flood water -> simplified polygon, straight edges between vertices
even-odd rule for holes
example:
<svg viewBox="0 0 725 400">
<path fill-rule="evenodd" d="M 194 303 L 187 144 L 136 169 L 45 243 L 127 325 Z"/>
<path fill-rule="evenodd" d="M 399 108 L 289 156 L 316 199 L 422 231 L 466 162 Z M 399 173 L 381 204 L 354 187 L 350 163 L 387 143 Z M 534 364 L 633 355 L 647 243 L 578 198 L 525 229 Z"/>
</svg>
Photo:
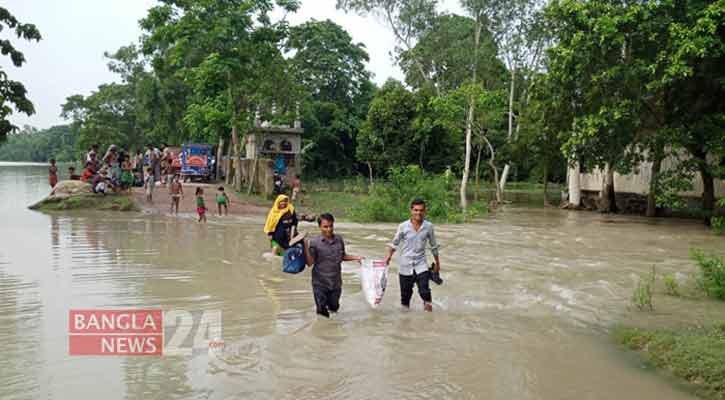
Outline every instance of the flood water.
<svg viewBox="0 0 725 400">
<path fill-rule="evenodd" d="M 552 209 L 509 207 L 472 224 L 436 227 L 441 249 L 443 286 L 433 286 L 434 313 L 424 313 L 416 293 L 410 312 L 401 310 L 395 263 L 386 295 L 379 309 L 372 310 L 362 297 L 356 263 L 344 264 L 341 312 L 330 320 L 316 318 L 308 270 L 298 276 L 281 273 L 279 261 L 262 256 L 269 246 L 262 232 L 263 216 L 211 218 L 206 226 L 197 225 L 194 214 L 172 217 L 139 213 L 74 212 L 43 214 L 25 208 L 48 193 L 47 167 L 0 163 L 0 399 L 230 399 L 692 399 L 691 391 L 642 366 L 637 358 L 616 347 L 608 333 L 618 323 L 666 327 L 725 319 L 723 304 L 655 296 L 656 313 L 631 311 L 629 301 L 638 276 L 656 265 L 658 273 L 675 273 L 685 282 L 697 270 L 687 257 L 689 247 L 725 254 L 725 239 L 711 235 L 698 222 L 601 215 Z M 69 309 L 156 309 L 169 312 L 221 312 L 224 350 L 157 356 L 70 356 L 68 347 Z M 380 258 L 395 229 L 393 224 L 336 223 L 336 231 L 346 238 L 348 253 Z M 305 223 L 302 228 L 314 232 L 317 226 Z"/>
</svg>

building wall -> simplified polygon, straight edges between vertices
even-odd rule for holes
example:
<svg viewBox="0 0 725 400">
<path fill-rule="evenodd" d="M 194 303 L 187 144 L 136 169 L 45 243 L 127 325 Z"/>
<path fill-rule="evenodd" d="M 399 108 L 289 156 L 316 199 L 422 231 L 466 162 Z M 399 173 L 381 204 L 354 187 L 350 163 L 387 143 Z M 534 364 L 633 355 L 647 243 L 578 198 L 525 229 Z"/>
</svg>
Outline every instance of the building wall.
<svg viewBox="0 0 725 400">
<path fill-rule="evenodd" d="M 301 135 L 294 133 L 286 133 L 266 132 L 264 133 L 254 133 L 246 135 L 246 140 L 245 147 L 247 158 L 252 158 L 264 151 L 264 143 L 268 140 L 274 142 L 276 151 L 280 151 L 282 141 L 286 140 L 292 145 L 290 153 L 299 154 L 301 151 Z"/>
<path fill-rule="evenodd" d="M 648 194 L 652 171 L 652 162 L 643 162 L 632 174 L 622 175 L 615 173 L 614 180 L 615 192 L 631 193 L 644 195 Z M 580 180 L 581 190 L 586 191 L 600 191 L 602 186 L 603 175 L 601 170 L 595 169 L 593 172 L 580 174 Z M 685 191 L 678 193 L 682 196 L 689 197 L 701 197 L 703 190 L 703 184 L 699 173 L 696 173 L 693 182 L 693 189 L 689 191 Z M 714 179 L 715 198 L 725 198 L 725 181 L 718 179 Z M 670 170 L 674 168 L 680 161 L 673 156 L 663 160 L 661 167 L 663 171 Z"/>
<path fill-rule="evenodd" d="M 243 183 L 243 191 L 247 188 L 251 179 L 254 179 L 254 192 L 270 195 L 273 191 L 273 176 L 274 164 L 272 160 L 264 159 L 255 160 L 246 158 L 241 160 L 241 168 Z M 255 162 L 256 164 L 256 172 L 255 169 Z"/>
</svg>

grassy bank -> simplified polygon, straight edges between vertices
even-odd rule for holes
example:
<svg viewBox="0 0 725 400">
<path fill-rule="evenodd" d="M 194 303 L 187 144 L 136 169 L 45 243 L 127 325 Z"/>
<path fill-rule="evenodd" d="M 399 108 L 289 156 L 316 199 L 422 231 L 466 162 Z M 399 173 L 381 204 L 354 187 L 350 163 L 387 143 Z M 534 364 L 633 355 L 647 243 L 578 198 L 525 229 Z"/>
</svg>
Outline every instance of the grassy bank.
<svg viewBox="0 0 725 400">
<path fill-rule="evenodd" d="M 301 202 L 295 202 L 295 206 L 299 213 L 314 214 L 318 215 L 324 212 L 332 213 L 337 219 L 344 220 L 351 220 L 350 212 L 355 206 L 360 204 L 368 195 L 362 194 L 333 191 L 319 191 L 308 186 Z M 243 202 L 254 205 L 266 207 L 271 207 L 274 198 L 257 194 L 248 195 L 245 193 L 236 193 L 237 200 Z"/>
<path fill-rule="evenodd" d="M 458 189 L 442 176 L 431 175 L 413 167 L 405 169 L 393 170 L 389 181 L 377 180 L 371 188 L 367 181 L 359 177 L 339 180 L 311 180 L 303 183 L 304 194 L 301 201 L 294 202 L 299 213 L 314 214 L 329 212 L 339 219 L 360 222 L 398 222 L 409 217 L 409 204 L 413 198 L 423 198 L 427 203 L 427 218 L 436 223 L 459 223 L 468 221 L 487 212 L 487 201 L 483 197 L 478 202 L 470 201 L 468 210 L 464 213 L 458 205 Z M 245 193 L 236 193 L 237 199 L 246 203 L 268 207 L 273 203 L 273 196 L 249 195 Z"/>
<path fill-rule="evenodd" d="M 704 324 L 700 321 L 693 320 L 690 328 L 651 329 L 644 327 L 617 327 L 613 332 L 616 341 L 632 350 L 638 351 L 650 365 L 668 371 L 694 385 L 699 396 L 706 399 L 725 400 L 725 321 L 718 322 L 709 320 Z M 641 276 L 632 296 L 632 302 L 641 312 L 652 312 L 660 302 L 653 301 L 653 297 L 663 295 L 673 298 L 686 298 L 688 302 L 717 301 L 725 300 L 725 259 L 715 254 L 710 254 L 698 249 L 691 249 L 690 256 L 698 267 L 697 272 L 683 286 L 672 273 L 658 277 L 655 266 L 646 276 Z"/>
<path fill-rule="evenodd" d="M 89 193 L 85 194 L 77 195 L 65 198 L 55 198 L 46 200 L 29 207 L 34 210 L 43 211 L 74 210 L 74 209 L 93 210 L 133 211 L 137 211 L 138 208 L 129 196 L 121 195 L 101 195 Z"/>
<path fill-rule="evenodd" d="M 669 371 L 673 374 L 690 382 L 696 389 L 696 394 L 705 399 L 720 400 L 725 400 L 725 321 L 717 325 L 707 328 L 698 328 L 681 331 L 661 331 L 632 328 L 617 328 L 614 333 L 617 342 L 631 349 L 640 352 L 645 359 L 654 366 Z"/>
</svg>

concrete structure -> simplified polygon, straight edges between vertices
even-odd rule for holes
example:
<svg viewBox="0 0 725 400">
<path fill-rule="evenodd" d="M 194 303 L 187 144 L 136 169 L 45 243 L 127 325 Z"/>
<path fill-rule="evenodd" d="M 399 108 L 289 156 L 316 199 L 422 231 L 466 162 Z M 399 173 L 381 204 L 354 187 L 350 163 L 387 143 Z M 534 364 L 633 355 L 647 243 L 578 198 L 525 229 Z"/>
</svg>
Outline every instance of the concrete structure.
<svg viewBox="0 0 725 400">
<path fill-rule="evenodd" d="M 303 131 L 300 121 L 296 120 L 293 126 L 285 125 L 275 126 L 257 119 L 254 126 L 245 136 L 244 148 L 245 152 L 242 162 L 242 175 L 247 185 L 254 175 L 254 185 L 258 191 L 267 194 L 271 194 L 273 190 L 273 178 L 275 170 L 279 163 L 284 163 L 284 182 L 289 184 L 296 174 L 301 174 L 303 169 L 302 160 L 302 137 Z"/>
<path fill-rule="evenodd" d="M 596 169 L 590 172 L 580 172 L 578 166 L 573 166 L 567 172 L 567 178 L 569 193 L 569 201 L 571 205 L 580 205 L 590 200 L 601 191 L 604 177 L 603 171 Z M 614 173 L 614 184 L 615 192 L 618 198 L 617 203 L 620 204 L 620 194 L 623 198 L 632 199 L 639 197 L 643 201 L 642 205 L 647 206 L 644 198 L 648 195 L 652 172 L 652 162 L 642 162 L 632 173 L 624 175 Z M 681 197 L 692 199 L 692 204 L 697 205 L 703 192 L 703 183 L 699 173 L 695 173 L 692 183 L 692 189 L 678 193 Z M 673 170 L 682 160 L 676 157 L 669 157 L 662 161 L 661 171 Z M 715 199 L 725 198 L 725 181 L 716 178 L 714 181 Z"/>
</svg>

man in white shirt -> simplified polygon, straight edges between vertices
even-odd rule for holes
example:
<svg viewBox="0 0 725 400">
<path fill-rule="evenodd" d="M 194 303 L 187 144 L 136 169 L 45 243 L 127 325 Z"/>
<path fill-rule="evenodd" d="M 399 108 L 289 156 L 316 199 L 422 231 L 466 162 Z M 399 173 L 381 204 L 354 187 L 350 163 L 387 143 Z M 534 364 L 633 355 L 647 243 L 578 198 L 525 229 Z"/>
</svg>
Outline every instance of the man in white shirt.
<svg viewBox="0 0 725 400">
<path fill-rule="evenodd" d="M 426 204 L 422 199 L 416 199 L 411 204 L 411 218 L 399 225 L 385 261 L 388 265 L 397 248 L 401 251 L 399 262 L 399 275 L 401 295 L 401 303 L 404 307 L 409 308 L 414 285 L 418 285 L 418 292 L 424 303 L 424 311 L 432 311 L 432 296 L 429 283 L 430 279 L 430 274 L 425 253 L 426 242 L 430 244 L 435 261 L 434 272 L 440 272 L 440 263 L 438 251 L 439 246 L 436 241 L 433 224 L 425 220 Z"/>
</svg>

